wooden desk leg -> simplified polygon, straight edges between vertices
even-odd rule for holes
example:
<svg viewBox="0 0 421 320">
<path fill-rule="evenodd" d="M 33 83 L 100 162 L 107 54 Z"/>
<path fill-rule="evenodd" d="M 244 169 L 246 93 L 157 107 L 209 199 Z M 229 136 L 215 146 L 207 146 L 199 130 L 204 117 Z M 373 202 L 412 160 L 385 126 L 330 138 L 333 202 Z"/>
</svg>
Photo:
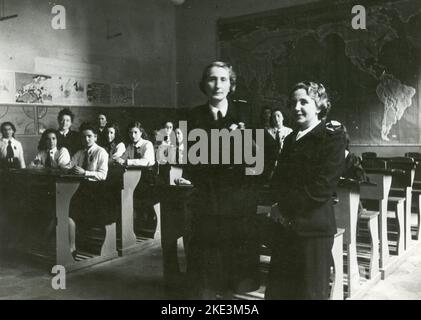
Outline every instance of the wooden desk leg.
<svg viewBox="0 0 421 320">
<path fill-rule="evenodd" d="M 158 203 L 154 205 L 154 210 L 156 214 L 157 222 L 156 226 L 155 239 L 160 239 L 161 237 L 161 207 L 160 203 Z"/>
<path fill-rule="evenodd" d="M 417 217 L 416 232 L 415 239 L 418 240 L 420 239 L 420 234 L 421 216 L 421 194 L 418 195 Z"/>
<path fill-rule="evenodd" d="M 348 298 L 353 297 L 359 289 L 360 285 L 360 277 L 357 256 L 356 237 L 359 202 L 360 197 L 359 192 L 359 186 L 349 189 L 343 188 L 339 188 L 337 192 L 338 193 L 339 203 L 335 207 L 335 214 L 338 227 L 345 230 L 343 241 L 345 245 L 347 253 L 347 260 Z"/>
<path fill-rule="evenodd" d="M 350 241 L 347 246 L 348 252 L 348 257 L 347 255 L 348 263 L 348 297 L 350 298 L 359 290 L 360 284 L 360 276 L 357 257 L 356 237 L 357 231 L 358 209 L 360 196 L 359 195 L 359 189 L 358 192 L 354 191 L 350 193 L 350 231 Z"/>
<path fill-rule="evenodd" d="M 379 246 L 378 227 L 378 223 L 377 214 L 376 216 L 370 217 L 368 221 L 368 229 L 370 234 L 371 244 L 370 264 L 369 271 L 369 279 L 374 279 L 372 278 L 376 277 L 379 272 Z"/>
<path fill-rule="evenodd" d="M 379 222 L 379 226 L 380 248 L 380 268 L 385 268 L 389 262 L 390 257 L 389 250 L 388 240 L 387 221 L 387 214 L 388 210 L 387 207 L 388 203 L 388 199 L 386 198 L 381 201 L 379 216 L 378 218 Z"/>
<path fill-rule="evenodd" d="M 332 249 L 332 253 L 334 266 L 334 277 L 331 290 L 330 297 L 331 300 L 344 300 L 343 273 L 343 231 L 335 235 L 334 242 Z"/>
<path fill-rule="evenodd" d="M 56 263 L 59 265 L 66 266 L 75 262 L 72 256 L 70 251 L 69 230 L 69 214 L 70 202 L 73 196 L 77 190 L 79 186 L 80 182 L 63 181 L 59 182 L 56 182 L 56 217 L 57 221 L 56 230 Z"/>
<path fill-rule="evenodd" d="M 411 227 L 412 213 L 411 215 L 412 207 L 412 189 L 413 188 L 410 187 L 406 188 L 406 198 L 404 226 L 405 224 L 405 251 L 406 249 L 407 251 L 410 246 L 412 241 L 411 231 Z"/>
<path fill-rule="evenodd" d="M 401 255 L 404 250 L 404 243 L 405 241 L 404 236 L 405 232 L 404 228 L 404 220 L 405 208 L 403 200 L 402 202 L 397 203 L 396 212 L 396 216 L 398 227 L 397 251 L 397 255 Z"/>
<path fill-rule="evenodd" d="M 133 195 L 134 191 L 140 180 L 141 176 L 141 170 L 134 170 L 132 171 L 127 171 L 123 173 L 124 188 L 121 192 L 121 252 L 122 254 L 130 248 L 136 245 L 136 236 L 134 232 L 133 223 L 134 218 Z"/>
<path fill-rule="evenodd" d="M 111 223 L 113 224 L 107 225 L 105 226 L 105 230 L 106 230 L 104 242 L 101 248 L 101 256 L 108 256 L 115 255 L 117 250 L 116 228 L 116 223 Z"/>
</svg>

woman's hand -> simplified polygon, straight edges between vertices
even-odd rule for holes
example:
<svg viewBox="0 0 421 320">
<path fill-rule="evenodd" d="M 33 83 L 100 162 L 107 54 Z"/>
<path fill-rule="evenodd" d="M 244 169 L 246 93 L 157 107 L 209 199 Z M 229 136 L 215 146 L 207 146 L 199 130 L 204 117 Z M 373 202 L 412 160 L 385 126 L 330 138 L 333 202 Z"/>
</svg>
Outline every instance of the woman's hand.
<svg viewBox="0 0 421 320">
<path fill-rule="evenodd" d="M 231 125 L 229 128 L 230 131 L 233 131 L 237 129 L 238 127 L 238 125 L 234 123 L 232 124 Z"/>
<path fill-rule="evenodd" d="M 191 182 L 188 180 L 181 177 L 180 178 L 174 179 L 175 184 L 178 185 L 191 185 Z"/>
<path fill-rule="evenodd" d="M 278 204 L 276 204 L 271 207 L 270 217 L 275 223 L 279 223 L 285 226 L 291 225 L 290 224 L 289 222 L 281 212 L 279 209 Z"/>
<path fill-rule="evenodd" d="M 124 159 L 120 158 L 119 158 L 115 160 L 115 162 L 121 165 L 124 165 L 126 161 Z"/>
<path fill-rule="evenodd" d="M 70 169 L 70 172 L 74 174 L 80 175 L 84 175 L 85 174 L 85 170 L 82 168 L 78 166 L 74 166 L 74 167 Z"/>
</svg>

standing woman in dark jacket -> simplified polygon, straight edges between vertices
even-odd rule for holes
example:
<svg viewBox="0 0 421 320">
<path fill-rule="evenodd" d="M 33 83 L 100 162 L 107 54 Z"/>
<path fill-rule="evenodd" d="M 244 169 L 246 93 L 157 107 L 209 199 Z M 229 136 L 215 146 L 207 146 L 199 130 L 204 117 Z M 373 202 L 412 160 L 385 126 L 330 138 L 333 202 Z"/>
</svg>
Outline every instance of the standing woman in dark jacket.
<svg viewBox="0 0 421 320">
<path fill-rule="evenodd" d="M 272 216 L 278 224 L 278 230 L 273 238 L 271 263 L 265 299 L 327 299 L 329 295 L 329 282 L 332 260 L 331 251 L 336 231 L 336 225 L 333 207 L 332 197 L 344 168 L 345 136 L 342 126 L 337 122 L 325 122 L 326 116 L 330 109 L 330 103 L 325 89 L 322 84 L 311 82 L 303 82 L 294 86 L 291 95 L 291 104 L 292 112 L 297 129 L 286 138 L 272 182 L 273 195 L 278 203 L 278 210 Z"/>
<path fill-rule="evenodd" d="M 195 188 L 191 201 L 192 219 L 192 233 L 188 260 L 188 272 L 194 285 L 198 289 L 196 297 L 206 299 L 229 298 L 233 291 L 241 292 L 254 290 L 258 288 L 253 280 L 256 276 L 258 261 L 257 241 L 252 237 L 255 230 L 253 223 L 254 215 L 256 211 L 255 191 L 249 177 L 245 175 L 245 168 L 243 164 L 234 164 L 231 152 L 231 160 L 230 164 L 215 164 L 201 163 L 190 166 L 189 175 Z M 210 133 L 212 129 L 227 129 L 233 134 L 237 134 L 241 137 L 239 143 L 243 142 L 241 128 L 248 125 L 243 122 L 246 117 L 242 113 L 246 110 L 227 98 L 229 94 L 235 90 L 236 76 L 231 66 L 224 62 L 214 62 L 204 69 L 199 87 L 208 98 L 206 103 L 193 109 L 190 114 L 189 129 L 201 129 L 207 132 L 207 136 L 211 137 Z M 219 161 L 222 153 L 231 151 L 223 149 L 220 145 L 218 150 L 209 150 L 209 158 L 219 151 Z M 230 149 L 234 150 L 231 142 Z M 211 143 L 209 138 L 209 148 Z"/>
<path fill-rule="evenodd" d="M 72 157 L 78 150 L 82 149 L 81 137 L 79 133 L 75 131 L 71 130 L 72 125 L 74 121 L 74 114 L 70 109 L 66 108 L 60 111 L 57 118 L 59 126 L 57 133 L 57 140 L 59 145 L 66 148 L 69 152 Z"/>
</svg>

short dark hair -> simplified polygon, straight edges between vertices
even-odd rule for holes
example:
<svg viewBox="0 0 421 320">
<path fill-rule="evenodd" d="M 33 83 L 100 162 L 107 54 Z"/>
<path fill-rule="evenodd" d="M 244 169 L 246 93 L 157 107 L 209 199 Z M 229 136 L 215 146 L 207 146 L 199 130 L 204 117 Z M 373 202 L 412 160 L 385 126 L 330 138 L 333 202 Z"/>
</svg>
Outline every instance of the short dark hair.
<svg viewBox="0 0 421 320">
<path fill-rule="evenodd" d="M 304 81 L 296 84 L 293 88 L 291 92 L 290 96 L 296 91 L 300 89 L 304 89 L 307 93 L 315 102 L 316 106 L 320 109 L 320 113 L 318 115 L 318 119 L 324 119 L 327 115 L 331 108 L 331 104 L 325 88 L 323 84 L 309 81 Z"/>
<path fill-rule="evenodd" d="M 232 66 L 228 63 L 220 61 L 215 61 L 205 67 L 202 73 L 202 77 L 199 84 L 199 87 L 202 92 L 206 94 L 205 86 L 205 82 L 208 76 L 210 68 L 217 67 L 222 68 L 228 71 L 229 75 L 230 83 L 230 93 L 234 93 L 236 89 L 237 76 Z"/>
<path fill-rule="evenodd" d="M 67 115 L 71 117 L 71 120 L 73 123 L 75 115 L 74 114 L 69 108 L 64 108 L 66 109 L 62 109 L 58 114 L 57 120 L 60 122 L 60 120 L 61 120 L 63 116 Z"/>
<path fill-rule="evenodd" d="M 92 123 L 88 122 L 83 122 L 80 127 L 79 129 L 80 133 L 81 133 L 86 130 L 91 130 L 94 134 L 98 134 L 98 131 L 96 126 L 92 125 Z"/>
<path fill-rule="evenodd" d="M 14 137 L 15 133 L 16 133 L 16 129 L 15 125 L 11 122 L 3 122 L 0 127 L 0 130 L 3 135 L 3 131 L 5 128 L 5 126 L 10 126 L 12 128 L 13 132 L 12 136 Z"/>
<path fill-rule="evenodd" d="M 281 113 L 284 120 L 284 121 L 286 120 L 285 117 L 285 113 L 280 107 L 276 107 L 271 109 L 270 123 L 273 127 L 274 123 L 274 119 L 275 120 L 274 114 L 279 111 Z"/>
<path fill-rule="evenodd" d="M 46 140 L 49 134 L 54 133 L 57 139 L 57 149 L 59 149 L 62 147 L 59 145 L 59 141 L 57 133 L 58 132 L 54 129 L 48 128 L 50 129 L 46 129 L 42 134 L 40 140 L 38 144 L 38 150 L 40 151 L 47 150 L 47 147 Z"/>
</svg>

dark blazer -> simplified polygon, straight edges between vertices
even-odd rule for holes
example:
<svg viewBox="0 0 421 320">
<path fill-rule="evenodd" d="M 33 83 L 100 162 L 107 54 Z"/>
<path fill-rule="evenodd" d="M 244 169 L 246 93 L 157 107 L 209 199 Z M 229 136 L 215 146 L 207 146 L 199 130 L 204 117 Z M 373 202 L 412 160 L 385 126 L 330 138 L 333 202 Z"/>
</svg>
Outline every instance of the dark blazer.
<svg viewBox="0 0 421 320">
<path fill-rule="evenodd" d="M 108 143 L 108 131 L 105 127 L 101 132 L 98 127 L 97 142 L 97 144 L 102 147 L 105 147 Z"/>
<path fill-rule="evenodd" d="M 272 181 L 273 196 L 278 202 L 281 211 L 291 222 L 291 228 L 300 236 L 332 236 L 337 232 L 332 200 L 339 178 L 344 170 L 345 158 L 345 136 L 342 127 L 338 128 L 322 121 L 319 125 L 296 142 L 297 130 L 285 138 L 284 146 L 280 155 L 277 168 Z"/>
<path fill-rule="evenodd" d="M 65 147 L 69 152 L 72 157 L 78 150 L 82 149 L 81 137 L 79 133 L 79 132 L 74 131 L 70 130 L 66 136 L 62 135 L 57 129 L 57 135 L 58 145 L 61 147 Z"/>
<path fill-rule="evenodd" d="M 248 197 L 251 190 L 249 183 L 251 177 L 245 175 L 245 164 L 234 164 L 233 150 L 235 149 L 231 143 L 231 149 L 230 164 L 203 164 L 189 165 L 187 171 L 189 177 L 196 188 L 193 199 L 192 203 L 195 207 L 194 211 L 210 215 L 229 215 L 234 216 L 243 215 L 255 210 L 249 202 L 243 200 Z M 230 101 L 226 116 L 220 120 L 214 120 L 213 115 L 209 108 L 208 104 L 203 105 L 193 108 L 190 114 L 188 122 L 189 131 L 195 128 L 199 128 L 204 130 L 208 133 L 209 141 L 209 161 L 210 159 L 210 133 L 211 129 L 228 129 L 233 124 L 237 124 L 244 121 L 245 117 L 237 103 Z M 220 143 L 220 157 L 222 152 Z M 241 133 L 243 131 L 236 129 Z"/>
</svg>

